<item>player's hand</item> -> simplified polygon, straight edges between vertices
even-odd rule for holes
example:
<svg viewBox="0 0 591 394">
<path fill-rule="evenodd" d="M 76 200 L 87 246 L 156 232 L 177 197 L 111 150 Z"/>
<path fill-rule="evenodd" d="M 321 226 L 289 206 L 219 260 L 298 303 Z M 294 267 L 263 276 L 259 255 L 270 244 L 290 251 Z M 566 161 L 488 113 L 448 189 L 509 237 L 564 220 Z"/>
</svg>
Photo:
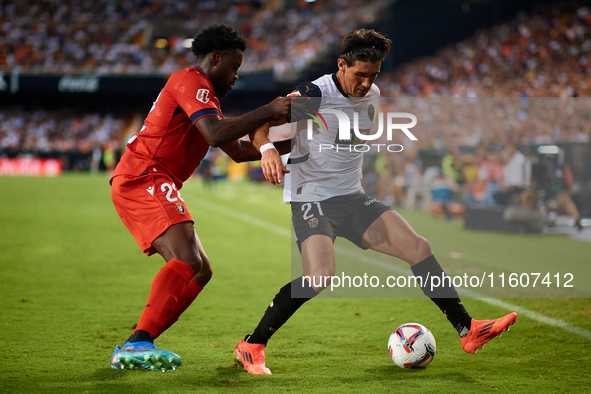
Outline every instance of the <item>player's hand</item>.
<svg viewBox="0 0 591 394">
<path fill-rule="evenodd" d="M 283 121 L 291 115 L 291 97 L 278 97 L 268 104 L 272 113 L 272 117 L 271 121 Z"/>
<path fill-rule="evenodd" d="M 271 126 L 277 126 L 289 122 L 292 116 L 292 115 L 299 119 L 308 111 L 307 104 L 310 98 L 304 97 L 297 97 L 297 100 L 292 100 L 292 97 L 279 97 L 270 102 L 269 106 L 273 114 L 273 118 L 269 121 Z"/>
<path fill-rule="evenodd" d="M 278 183 L 281 184 L 283 180 L 283 173 L 289 173 L 290 171 L 286 169 L 283 165 L 281 158 L 278 152 L 274 149 L 269 149 L 262 153 L 261 163 L 261 167 L 266 180 L 270 182 L 274 185 Z"/>
</svg>

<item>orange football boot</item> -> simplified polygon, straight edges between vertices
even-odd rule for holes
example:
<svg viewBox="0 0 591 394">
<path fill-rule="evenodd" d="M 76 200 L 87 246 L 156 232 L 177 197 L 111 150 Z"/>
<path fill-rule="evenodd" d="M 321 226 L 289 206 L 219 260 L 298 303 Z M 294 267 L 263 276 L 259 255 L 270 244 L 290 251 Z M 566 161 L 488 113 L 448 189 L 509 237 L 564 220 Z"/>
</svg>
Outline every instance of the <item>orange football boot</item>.
<svg viewBox="0 0 591 394">
<path fill-rule="evenodd" d="M 265 345 L 263 344 L 249 343 L 242 339 L 236 346 L 234 350 L 238 360 L 242 363 L 246 371 L 251 374 L 272 374 L 265 364 L 265 357 L 264 353 Z"/>
<path fill-rule="evenodd" d="M 463 349 L 469 353 L 474 354 L 488 342 L 497 336 L 500 337 L 502 333 L 509 330 L 511 325 L 515 323 L 518 316 L 516 312 L 513 312 L 505 316 L 494 320 L 482 320 L 480 321 L 472 319 L 469 333 L 464 337 L 460 337 Z"/>
</svg>

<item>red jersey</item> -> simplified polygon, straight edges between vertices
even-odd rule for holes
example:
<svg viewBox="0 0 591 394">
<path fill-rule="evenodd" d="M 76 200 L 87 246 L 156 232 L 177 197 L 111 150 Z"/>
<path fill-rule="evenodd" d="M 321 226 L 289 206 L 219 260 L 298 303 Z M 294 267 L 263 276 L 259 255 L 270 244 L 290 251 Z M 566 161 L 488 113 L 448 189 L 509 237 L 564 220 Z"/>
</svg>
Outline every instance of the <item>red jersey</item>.
<svg viewBox="0 0 591 394">
<path fill-rule="evenodd" d="M 124 174 L 136 176 L 140 176 L 150 167 L 157 166 L 167 173 L 174 181 L 178 189 L 182 188 L 182 183 L 190 177 L 206 154 L 210 146 L 193 124 L 197 120 L 205 116 L 218 116 L 223 119 L 219 101 L 215 96 L 213 85 L 200 68 L 196 66 L 173 73 L 156 100 L 149 113 L 140 132 L 131 137 L 127 144 L 127 148 L 113 174 L 112 178 Z"/>
</svg>

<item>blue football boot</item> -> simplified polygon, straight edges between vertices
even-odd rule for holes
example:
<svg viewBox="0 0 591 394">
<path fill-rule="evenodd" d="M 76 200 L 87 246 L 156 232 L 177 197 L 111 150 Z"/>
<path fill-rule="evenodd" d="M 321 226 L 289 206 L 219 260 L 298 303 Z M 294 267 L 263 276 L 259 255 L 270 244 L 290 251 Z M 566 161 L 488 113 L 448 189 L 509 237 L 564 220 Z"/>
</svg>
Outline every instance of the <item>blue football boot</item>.
<svg viewBox="0 0 591 394">
<path fill-rule="evenodd" d="M 117 346 L 115 349 L 111 359 L 111 367 L 115 369 L 131 369 L 150 370 L 166 372 L 168 370 L 175 370 L 181 365 L 182 361 L 181 357 L 174 353 L 164 350 L 157 349 L 153 343 L 145 341 L 131 343 L 127 342 L 121 347 Z"/>
</svg>

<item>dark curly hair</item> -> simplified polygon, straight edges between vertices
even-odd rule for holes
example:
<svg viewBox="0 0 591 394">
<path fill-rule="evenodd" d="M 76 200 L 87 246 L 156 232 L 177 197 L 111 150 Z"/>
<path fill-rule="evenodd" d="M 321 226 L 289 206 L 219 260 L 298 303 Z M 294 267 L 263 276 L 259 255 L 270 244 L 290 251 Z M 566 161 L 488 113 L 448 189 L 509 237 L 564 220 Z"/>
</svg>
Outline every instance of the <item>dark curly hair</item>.
<svg viewBox="0 0 591 394">
<path fill-rule="evenodd" d="M 341 46 L 341 53 L 339 57 L 346 61 L 347 66 L 352 66 L 356 60 L 365 61 L 369 61 L 373 63 L 385 60 L 390 50 L 391 44 L 391 40 L 387 38 L 383 35 L 373 30 L 360 29 L 349 33 L 343 38 Z"/>
<path fill-rule="evenodd" d="M 231 27 L 220 23 L 211 25 L 201 30 L 194 38 L 191 49 L 199 61 L 213 51 L 229 49 L 237 49 L 244 51 L 247 47 L 246 40 L 242 37 Z"/>
</svg>

